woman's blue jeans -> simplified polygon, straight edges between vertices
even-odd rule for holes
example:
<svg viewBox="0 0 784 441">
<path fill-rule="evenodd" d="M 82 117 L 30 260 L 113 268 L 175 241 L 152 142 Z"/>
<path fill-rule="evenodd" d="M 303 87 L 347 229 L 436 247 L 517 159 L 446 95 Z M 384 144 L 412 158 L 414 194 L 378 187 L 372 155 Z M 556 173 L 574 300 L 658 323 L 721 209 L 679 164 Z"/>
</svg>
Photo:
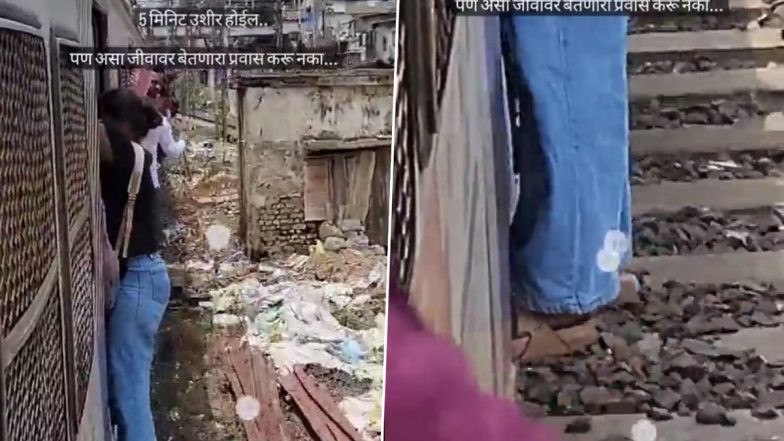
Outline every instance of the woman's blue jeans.
<svg viewBox="0 0 784 441">
<path fill-rule="evenodd" d="M 170 294 L 170 282 L 165 261 L 157 254 L 129 258 L 127 271 L 123 278 L 107 323 L 107 345 L 110 401 L 113 423 L 118 427 L 119 441 L 155 441 L 156 437 L 150 398 L 150 380 L 156 334 L 166 309 Z"/>
<path fill-rule="evenodd" d="M 626 69 L 627 17 L 561 16 L 516 16 L 512 19 L 514 56 L 517 62 L 519 81 L 530 93 L 523 106 L 524 137 L 515 146 L 521 185 L 520 197 L 512 226 L 511 268 L 516 301 L 525 309 L 546 314 L 570 313 L 581 314 L 590 312 L 613 301 L 619 292 L 619 271 L 630 257 L 631 222 L 628 153 L 628 103 Z"/>
</svg>

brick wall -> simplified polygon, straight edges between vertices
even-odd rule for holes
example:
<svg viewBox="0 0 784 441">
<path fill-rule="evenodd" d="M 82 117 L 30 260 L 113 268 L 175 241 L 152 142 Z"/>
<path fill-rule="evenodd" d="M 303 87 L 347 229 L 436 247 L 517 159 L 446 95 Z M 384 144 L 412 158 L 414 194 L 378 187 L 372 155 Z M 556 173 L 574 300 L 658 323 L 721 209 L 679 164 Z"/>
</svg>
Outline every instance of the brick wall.
<svg viewBox="0 0 784 441">
<path fill-rule="evenodd" d="M 307 253 L 309 246 L 315 244 L 318 234 L 318 222 L 304 222 L 304 212 L 303 197 L 299 195 L 290 195 L 267 199 L 263 207 L 257 207 L 256 211 L 257 221 L 255 239 L 255 243 L 251 244 L 252 252 L 256 254 L 271 254 L 296 252 Z"/>
</svg>

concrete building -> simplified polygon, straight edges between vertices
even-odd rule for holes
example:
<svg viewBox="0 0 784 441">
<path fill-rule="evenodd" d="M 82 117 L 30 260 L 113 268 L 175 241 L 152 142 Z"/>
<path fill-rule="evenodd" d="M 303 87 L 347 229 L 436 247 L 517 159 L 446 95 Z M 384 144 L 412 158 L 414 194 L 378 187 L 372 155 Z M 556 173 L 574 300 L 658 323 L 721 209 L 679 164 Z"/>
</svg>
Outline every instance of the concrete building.
<svg viewBox="0 0 784 441">
<path fill-rule="evenodd" d="M 241 232 L 251 256 L 288 250 L 305 251 L 314 240 L 321 222 L 328 221 L 338 225 L 353 225 L 352 229 L 363 229 L 374 244 L 386 245 L 388 228 L 390 151 L 392 115 L 392 69 L 356 69 L 324 72 L 276 72 L 261 74 L 240 74 L 236 79 L 239 113 L 241 204 Z"/>
<path fill-rule="evenodd" d="M 359 48 L 363 51 L 363 61 L 368 63 L 377 62 L 390 66 L 394 65 L 396 44 L 395 45 L 396 25 L 396 19 L 394 13 L 372 13 L 357 15 L 353 22 L 355 31 L 362 43 Z"/>
</svg>

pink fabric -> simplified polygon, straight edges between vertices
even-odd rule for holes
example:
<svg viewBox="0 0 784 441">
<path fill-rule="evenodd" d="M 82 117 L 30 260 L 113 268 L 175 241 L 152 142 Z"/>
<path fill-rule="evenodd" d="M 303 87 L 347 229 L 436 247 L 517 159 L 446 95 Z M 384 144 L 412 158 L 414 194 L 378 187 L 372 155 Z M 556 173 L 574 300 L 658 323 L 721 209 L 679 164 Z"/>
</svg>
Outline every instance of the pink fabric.
<svg viewBox="0 0 784 441">
<path fill-rule="evenodd" d="M 384 441 L 556 441 L 558 437 L 555 431 L 523 417 L 518 406 L 511 402 L 493 397 L 480 391 L 459 349 L 449 342 L 436 337 L 424 329 L 400 292 L 392 285 L 390 289 L 389 319 L 387 343 L 384 432 Z"/>
<path fill-rule="evenodd" d="M 147 69 L 137 68 L 131 73 L 131 87 L 138 96 L 142 97 L 146 97 L 153 80 L 157 78 L 158 74 Z"/>
</svg>

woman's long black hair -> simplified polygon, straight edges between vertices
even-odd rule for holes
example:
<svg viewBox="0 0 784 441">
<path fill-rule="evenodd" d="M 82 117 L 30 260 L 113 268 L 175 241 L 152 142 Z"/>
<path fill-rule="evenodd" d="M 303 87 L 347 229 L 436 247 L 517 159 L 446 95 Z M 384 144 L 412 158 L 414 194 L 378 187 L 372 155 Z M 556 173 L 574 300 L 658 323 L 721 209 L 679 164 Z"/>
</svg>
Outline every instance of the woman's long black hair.
<svg viewBox="0 0 784 441">
<path fill-rule="evenodd" d="M 118 88 L 107 91 L 98 98 L 98 115 L 100 119 L 111 124 L 127 124 L 131 131 L 133 136 L 133 141 L 137 141 L 143 137 L 149 130 L 162 124 L 162 117 L 155 107 L 150 103 L 140 97 L 130 89 L 122 88 Z"/>
</svg>

